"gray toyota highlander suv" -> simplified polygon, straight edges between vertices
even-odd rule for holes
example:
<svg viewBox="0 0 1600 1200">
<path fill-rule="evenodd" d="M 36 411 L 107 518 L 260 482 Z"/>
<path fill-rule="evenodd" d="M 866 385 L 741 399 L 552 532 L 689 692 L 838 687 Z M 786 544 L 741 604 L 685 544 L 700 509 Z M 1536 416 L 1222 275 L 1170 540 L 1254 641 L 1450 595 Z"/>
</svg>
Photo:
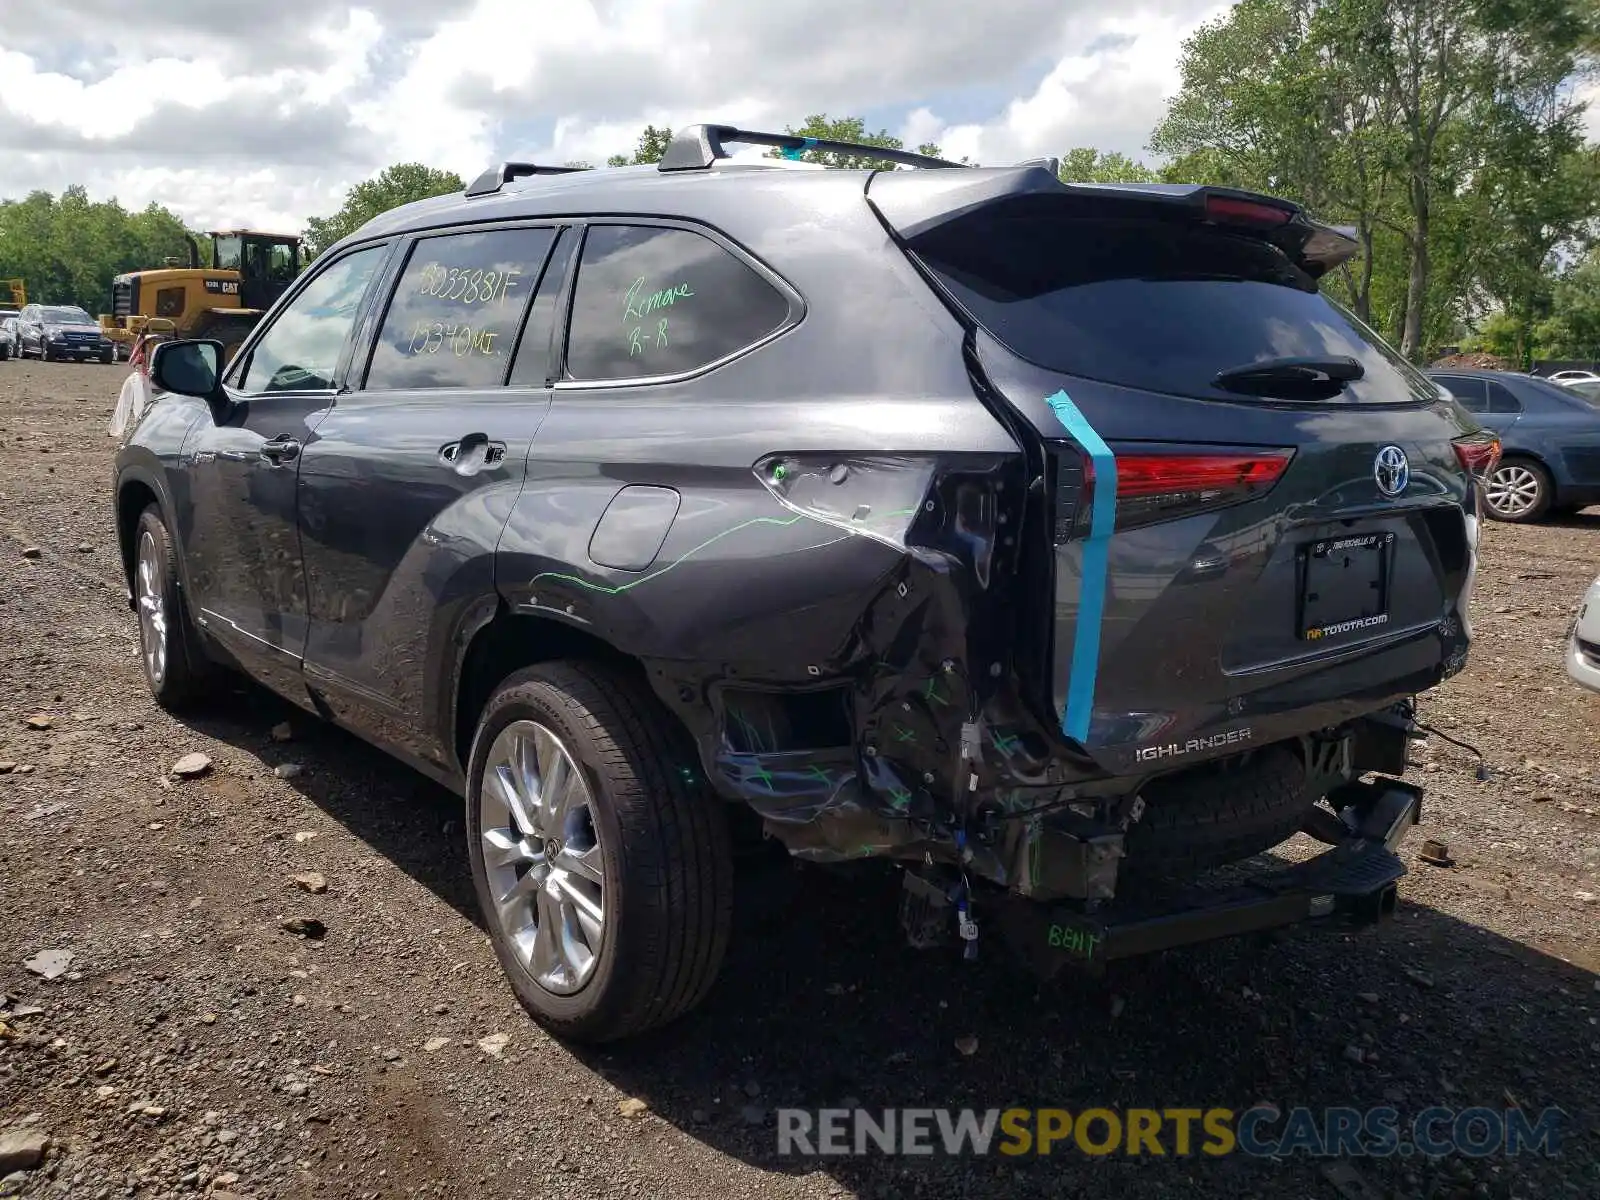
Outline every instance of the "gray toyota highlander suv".
<svg viewBox="0 0 1600 1200">
<path fill-rule="evenodd" d="M 765 835 L 803 859 L 890 859 L 904 876 L 900 919 L 911 942 L 977 951 L 997 935 L 1048 972 L 1330 914 L 1374 920 L 1394 907 L 1399 840 L 1418 817 L 1421 791 L 1402 781 L 1415 697 L 1464 666 L 1481 478 L 1498 443 L 1317 285 L 1355 246 L 1284 201 L 1215 187 L 1066 185 L 1049 162 L 992 169 L 722 126 L 693 126 L 658 165 L 591 172 L 504 163 L 465 190 L 386 213 L 322 255 L 222 370 L 214 341 L 164 344 L 149 367 L 158 393 L 116 458 L 116 513 L 150 688 L 172 708 L 203 699 L 221 664 L 242 670 L 307 710 L 348 728 L 465 796 L 472 871 L 492 938 L 518 996 L 548 1028 L 579 1041 L 625 1037 L 686 1012 L 712 987 L 732 921 L 736 857 Z M 1294 867 L 1272 858 L 1225 870 L 1304 830 L 1332 848 Z M 789 159 L 831 148 L 882 155 L 883 169 L 831 170 Z M 771 159 L 730 158 L 735 141 L 775 148 Z"/>
</svg>

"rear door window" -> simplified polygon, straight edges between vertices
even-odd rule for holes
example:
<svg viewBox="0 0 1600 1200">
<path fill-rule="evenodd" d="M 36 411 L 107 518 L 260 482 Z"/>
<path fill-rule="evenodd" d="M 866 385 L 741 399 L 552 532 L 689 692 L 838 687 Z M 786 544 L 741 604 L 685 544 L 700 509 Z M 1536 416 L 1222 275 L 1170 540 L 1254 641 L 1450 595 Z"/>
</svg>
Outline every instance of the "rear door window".
<svg viewBox="0 0 1600 1200">
<path fill-rule="evenodd" d="M 1480 413 L 1488 411 L 1488 401 L 1486 387 L 1486 381 L 1480 378 L 1445 376 L 1439 376 L 1437 381 L 1444 385 L 1462 406 L 1470 411 Z"/>
<path fill-rule="evenodd" d="M 1518 414 L 1522 412 L 1522 404 L 1507 387 L 1497 382 L 1489 381 L 1487 385 L 1488 403 L 1488 412 L 1494 414 Z"/>
<path fill-rule="evenodd" d="M 752 267 L 705 235 L 678 228 L 595 224 L 587 230 L 574 287 L 566 360 L 567 378 L 579 381 L 609 381 L 679 375 L 699 370 L 747 348 L 779 329 L 789 317 L 789 299 Z"/>
<path fill-rule="evenodd" d="M 557 231 L 551 227 L 521 227 L 420 238 L 412 248 L 377 337 L 365 383 L 366 390 L 498 387 L 504 384 L 524 315 L 537 287 Z"/>
<path fill-rule="evenodd" d="M 1352 314 L 1319 293 L 1316 282 L 1277 248 L 1257 237 L 1183 219 L 1107 213 L 980 211 L 913 240 L 909 246 L 973 320 L 1019 356 L 1053 371 L 1149 391 L 1240 402 L 1240 394 L 1215 388 L 1211 381 L 1219 372 L 1269 358 L 1350 356 L 1364 364 L 1365 378 L 1351 383 L 1337 399 L 1345 403 L 1428 402 L 1437 398 L 1433 385 Z"/>
</svg>

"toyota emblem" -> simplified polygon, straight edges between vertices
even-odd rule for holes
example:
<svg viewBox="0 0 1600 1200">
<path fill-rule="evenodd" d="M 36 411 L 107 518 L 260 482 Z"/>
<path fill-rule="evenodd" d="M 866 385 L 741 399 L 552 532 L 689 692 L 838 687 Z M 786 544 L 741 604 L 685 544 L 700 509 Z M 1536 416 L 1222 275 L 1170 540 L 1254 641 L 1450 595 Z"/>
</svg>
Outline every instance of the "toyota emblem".
<svg viewBox="0 0 1600 1200">
<path fill-rule="evenodd" d="M 1409 463 L 1405 452 L 1397 445 L 1388 445 L 1380 449 L 1374 461 L 1374 478 L 1379 490 L 1385 497 L 1393 498 L 1405 492 L 1409 482 Z"/>
</svg>

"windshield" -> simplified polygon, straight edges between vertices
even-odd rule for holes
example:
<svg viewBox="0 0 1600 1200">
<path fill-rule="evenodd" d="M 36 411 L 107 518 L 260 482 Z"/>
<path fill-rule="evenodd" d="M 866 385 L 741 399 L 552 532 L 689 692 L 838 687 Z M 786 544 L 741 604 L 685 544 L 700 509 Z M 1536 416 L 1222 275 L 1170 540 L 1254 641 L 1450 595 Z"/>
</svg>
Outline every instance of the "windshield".
<svg viewBox="0 0 1600 1200">
<path fill-rule="evenodd" d="M 83 309 L 71 306 L 59 306 L 55 307 L 44 307 L 41 311 L 41 320 L 46 323 L 55 324 L 93 324 L 93 320 Z"/>
<path fill-rule="evenodd" d="M 1048 369 L 1131 388 L 1237 402 L 1240 397 L 1213 384 L 1218 374 L 1268 359 L 1352 357 L 1361 363 L 1365 376 L 1344 388 L 1342 400 L 1357 403 L 1429 402 L 1437 398 L 1433 386 L 1364 324 L 1317 290 L 1317 284 L 1279 249 L 1260 239 L 1183 221 L 1107 214 L 1079 216 L 1051 212 L 998 215 L 981 211 L 913 241 L 911 247 L 973 319 L 1016 354 Z"/>
</svg>

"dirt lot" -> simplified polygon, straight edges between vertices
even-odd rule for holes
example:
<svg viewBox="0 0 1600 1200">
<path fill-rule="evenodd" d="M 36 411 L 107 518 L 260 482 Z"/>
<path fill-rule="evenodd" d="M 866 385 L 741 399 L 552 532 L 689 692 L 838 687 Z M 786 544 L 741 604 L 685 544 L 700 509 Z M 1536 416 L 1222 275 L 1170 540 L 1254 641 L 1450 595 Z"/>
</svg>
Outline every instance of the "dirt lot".
<svg viewBox="0 0 1600 1200">
<path fill-rule="evenodd" d="M 1425 752 L 1426 834 L 1448 840 L 1458 864 L 1448 871 L 1413 862 L 1397 920 L 1377 930 L 1302 929 L 1284 938 L 1177 953 L 1097 985 L 1077 980 L 1041 988 L 989 951 L 977 967 L 904 949 L 883 887 L 807 871 L 788 926 L 738 938 L 718 989 L 698 1016 L 637 1046 L 579 1053 L 546 1038 L 512 1001 L 474 914 L 458 802 L 380 755 L 244 686 L 224 709 L 186 726 L 147 699 L 113 545 L 107 421 L 123 368 L 6 362 L 0 374 L 0 759 L 20 765 L 0 777 L 0 1040 L 0 1132 L 18 1123 L 51 1139 L 45 1163 L 0 1190 L 75 1198 L 223 1193 L 257 1197 L 822 1197 L 827 1196 L 1596 1197 L 1600 1188 L 1600 701 L 1566 684 L 1557 652 L 1577 599 L 1600 566 L 1600 512 L 1539 529 L 1489 528 L 1475 607 L 1477 643 L 1469 671 L 1424 701 L 1424 718 L 1486 753 L 1495 774 L 1477 783 L 1471 757 L 1439 742 Z M 1304 1159 L 1085 1159 L 779 1159 L 770 1110 L 838 1104 L 850 1097 L 868 1106 L 1373 1106 L 1566 1110 L 1562 1158 L 1366 1159 L 1337 1187 L 1323 1163 Z M 47 949 L 71 952 L 68 972 L 48 983 L 22 964 Z M 191 751 L 211 756 L 208 776 L 177 782 L 168 770 Z M 279 927 L 297 916 L 325 922 L 326 938 L 305 942 Z M 315 895 L 293 881 L 307 871 L 327 880 Z M 649 1106 L 641 1116 L 618 1112 L 630 1096 Z"/>
</svg>

